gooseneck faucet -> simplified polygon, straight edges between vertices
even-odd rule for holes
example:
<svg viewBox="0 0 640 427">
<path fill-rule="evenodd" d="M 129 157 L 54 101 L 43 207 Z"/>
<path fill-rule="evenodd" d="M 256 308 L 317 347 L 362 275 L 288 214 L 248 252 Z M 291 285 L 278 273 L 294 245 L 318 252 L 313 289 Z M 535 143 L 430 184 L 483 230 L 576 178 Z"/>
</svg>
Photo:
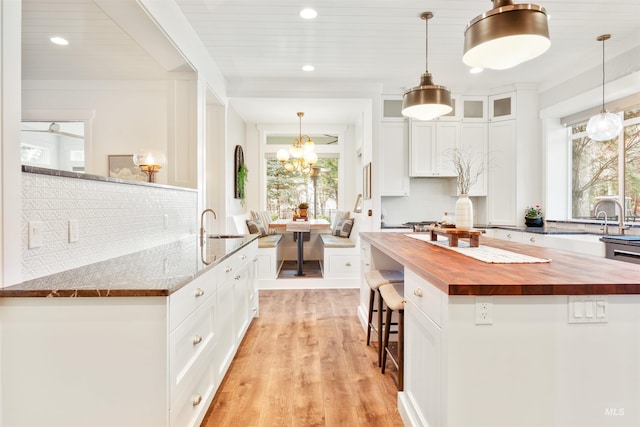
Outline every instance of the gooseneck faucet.
<svg viewBox="0 0 640 427">
<path fill-rule="evenodd" d="M 203 246 L 204 242 L 205 233 L 204 224 L 204 218 L 206 213 L 209 212 L 213 214 L 215 220 L 216 218 L 217 220 L 217 215 L 213 209 L 208 208 L 208 209 L 203 210 L 202 214 L 201 212 L 200 225 L 199 236 L 200 246 Z"/>
<path fill-rule="evenodd" d="M 601 227 L 601 230 L 603 230 L 603 234 L 606 235 L 608 234 L 608 228 L 607 215 L 606 211 L 600 211 L 596 213 L 596 218 L 597 220 L 600 216 L 600 214 L 603 214 L 604 216 L 604 221 Z"/>
<path fill-rule="evenodd" d="M 618 218 L 619 222 L 619 234 L 624 236 L 624 231 L 630 228 L 629 226 L 625 226 L 624 223 L 625 214 L 625 210 L 623 206 L 617 199 L 611 198 L 603 198 L 598 201 L 594 206 L 593 211 L 598 213 L 598 208 L 600 204 L 605 202 L 609 202 L 613 203 L 618 206 L 620 213 Z"/>
</svg>

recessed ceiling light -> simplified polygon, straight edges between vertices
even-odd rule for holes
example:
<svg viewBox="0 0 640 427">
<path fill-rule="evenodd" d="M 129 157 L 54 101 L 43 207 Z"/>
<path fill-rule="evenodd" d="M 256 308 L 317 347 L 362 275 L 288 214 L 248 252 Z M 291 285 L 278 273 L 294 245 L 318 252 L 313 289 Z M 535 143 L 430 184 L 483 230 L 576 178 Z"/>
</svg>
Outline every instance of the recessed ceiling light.
<svg viewBox="0 0 640 427">
<path fill-rule="evenodd" d="M 304 65 L 302 68 L 303 71 L 310 72 L 315 70 L 315 67 L 312 65 Z"/>
<path fill-rule="evenodd" d="M 301 10 L 299 15 L 304 19 L 313 19 L 317 17 L 318 13 L 313 9 L 309 8 L 304 8 L 306 9 Z"/>
<path fill-rule="evenodd" d="M 65 39 L 61 37 L 57 37 L 57 36 L 55 37 L 51 37 L 50 40 L 53 43 L 59 45 L 67 45 L 69 44 L 68 40 Z"/>
<path fill-rule="evenodd" d="M 473 67 L 468 71 L 472 74 L 477 74 L 482 72 L 483 70 L 483 68 L 477 67 Z"/>
</svg>

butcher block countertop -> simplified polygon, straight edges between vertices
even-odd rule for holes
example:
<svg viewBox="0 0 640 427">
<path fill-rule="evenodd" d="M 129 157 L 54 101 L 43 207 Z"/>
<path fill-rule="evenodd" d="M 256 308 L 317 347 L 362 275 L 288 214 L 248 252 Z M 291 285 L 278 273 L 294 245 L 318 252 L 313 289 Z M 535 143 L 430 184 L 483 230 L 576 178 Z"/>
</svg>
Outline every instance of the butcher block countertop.
<svg viewBox="0 0 640 427">
<path fill-rule="evenodd" d="M 483 236 L 479 239 L 481 244 L 552 261 L 545 263 L 520 263 L 502 264 L 482 262 L 442 247 L 408 237 L 401 233 L 360 233 L 361 238 L 395 261 L 410 269 L 444 292 L 450 295 L 596 295 L 619 294 L 640 294 L 640 265 L 553 249 L 510 242 Z"/>
</svg>

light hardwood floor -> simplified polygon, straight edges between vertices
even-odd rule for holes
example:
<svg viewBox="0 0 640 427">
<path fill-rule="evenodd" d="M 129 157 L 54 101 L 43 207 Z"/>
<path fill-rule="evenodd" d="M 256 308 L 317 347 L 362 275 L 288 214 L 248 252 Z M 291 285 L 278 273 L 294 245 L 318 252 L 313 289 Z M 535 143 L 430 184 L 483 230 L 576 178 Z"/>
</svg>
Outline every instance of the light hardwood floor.
<svg viewBox="0 0 640 427">
<path fill-rule="evenodd" d="M 378 368 L 375 346 L 366 346 L 366 335 L 357 318 L 358 290 L 260 290 L 260 317 L 253 321 L 224 380 L 219 389 L 201 427 L 235 426 L 328 426 L 403 426 L 397 410 L 397 391 L 393 376 L 395 370 L 391 366 L 383 376 Z"/>
</svg>

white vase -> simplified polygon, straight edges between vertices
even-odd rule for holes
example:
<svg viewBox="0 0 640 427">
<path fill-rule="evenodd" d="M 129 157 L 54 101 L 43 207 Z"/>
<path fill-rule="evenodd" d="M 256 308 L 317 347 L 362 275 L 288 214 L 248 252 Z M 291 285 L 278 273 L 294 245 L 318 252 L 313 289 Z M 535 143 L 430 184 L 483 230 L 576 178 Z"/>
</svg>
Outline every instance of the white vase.
<svg viewBox="0 0 640 427">
<path fill-rule="evenodd" d="M 473 228 L 473 207 L 472 202 L 467 195 L 461 194 L 456 202 L 455 209 L 455 220 L 457 229 L 465 230 L 469 230 Z"/>
</svg>

